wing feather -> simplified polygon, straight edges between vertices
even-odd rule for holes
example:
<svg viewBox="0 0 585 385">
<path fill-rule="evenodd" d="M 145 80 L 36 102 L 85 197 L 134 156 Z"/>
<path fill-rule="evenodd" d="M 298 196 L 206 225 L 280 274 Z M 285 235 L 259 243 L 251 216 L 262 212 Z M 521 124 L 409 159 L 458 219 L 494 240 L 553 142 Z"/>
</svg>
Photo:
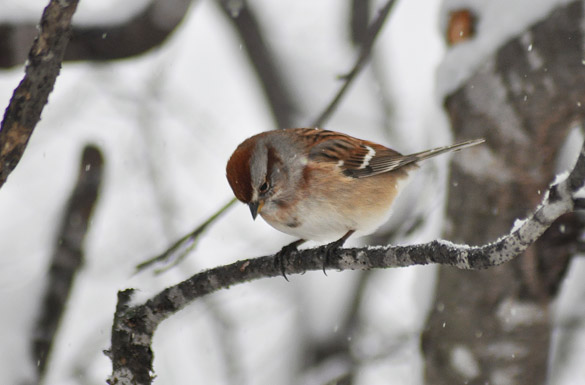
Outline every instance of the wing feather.
<svg viewBox="0 0 585 385">
<path fill-rule="evenodd" d="M 403 155 L 396 151 L 378 144 L 352 137 L 332 131 L 316 129 L 306 129 L 301 132 L 313 141 L 309 157 L 312 161 L 321 162 L 330 162 L 336 164 L 346 176 L 357 178 L 363 178 L 397 170 L 408 166 L 412 166 L 421 161 L 447 152 L 456 151 L 482 143 L 484 139 L 471 140 L 407 155 Z"/>
</svg>

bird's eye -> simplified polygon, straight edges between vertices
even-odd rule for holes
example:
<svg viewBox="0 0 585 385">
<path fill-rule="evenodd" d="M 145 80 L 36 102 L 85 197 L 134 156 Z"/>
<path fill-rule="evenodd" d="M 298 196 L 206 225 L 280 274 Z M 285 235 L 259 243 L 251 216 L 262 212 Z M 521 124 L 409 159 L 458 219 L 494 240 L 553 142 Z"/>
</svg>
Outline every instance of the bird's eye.
<svg viewBox="0 0 585 385">
<path fill-rule="evenodd" d="M 262 194 L 266 193 L 269 189 L 269 185 L 267 181 L 260 186 L 259 191 Z"/>
</svg>

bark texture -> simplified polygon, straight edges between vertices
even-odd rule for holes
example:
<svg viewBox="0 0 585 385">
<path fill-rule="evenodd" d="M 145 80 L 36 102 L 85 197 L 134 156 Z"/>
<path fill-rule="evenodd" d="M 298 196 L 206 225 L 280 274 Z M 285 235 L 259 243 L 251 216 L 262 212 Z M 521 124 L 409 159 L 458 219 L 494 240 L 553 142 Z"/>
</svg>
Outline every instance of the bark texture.
<svg viewBox="0 0 585 385">
<path fill-rule="evenodd" d="M 16 89 L 5 112 L 0 128 L 0 189 L 20 160 L 36 125 L 40 119 L 41 113 L 47 103 L 49 95 L 52 91 L 61 67 L 62 59 L 69 40 L 71 20 L 78 4 L 78 0 L 51 0 L 44 11 L 40 23 L 38 34 L 28 54 L 28 63 L 25 69 L 25 76 Z"/>
<path fill-rule="evenodd" d="M 583 2 L 575 1 L 552 12 L 549 16 L 503 46 L 459 89 L 447 97 L 445 104 L 457 139 L 484 137 L 488 143 L 474 159 L 463 153 L 452 164 L 447 212 L 449 224 L 445 237 L 458 242 L 481 244 L 495 239 L 513 226 L 515 219 L 521 218 L 542 198 L 541 194 L 553 180 L 559 152 L 571 128 L 583 122 L 585 99 L 585 68 L 582 63 L 583 33 Z M 426 356 L 426 376 L 428 384 L 542 384 L 546 382 L 551 329 L 549 309 L 575 249 L 583 222 L 577 214 L 572 213 L 562 217 L 531 247 L 519 258 L 509 263 L 487 271 L 464 271 L 443 266 L 440 270 L 436 303 L 430 315 L 423 338 L 423 349 Z"/>
</svg>

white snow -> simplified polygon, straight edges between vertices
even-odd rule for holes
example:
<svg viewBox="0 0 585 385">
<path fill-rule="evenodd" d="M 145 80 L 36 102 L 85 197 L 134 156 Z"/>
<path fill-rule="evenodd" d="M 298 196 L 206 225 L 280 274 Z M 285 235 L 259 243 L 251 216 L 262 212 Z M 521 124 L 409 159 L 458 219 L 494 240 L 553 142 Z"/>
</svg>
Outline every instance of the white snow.
<svg viewBox="0 0 585 385">
<path fill-rule="evenodd" d="M 513 226 L 511 230 L 512 233 L 516 232 L 525 224 L 528 219 L 526 218 L 522 218 L 524 219 L 515 219 Z"/>
<path fill-rule="evenodd" d="M 567 277 L 563 283 L 561 292 L 554 305 L 554 326 L 552 337 L 551 372 L 551 378 L 555 380 L 554 384 L 578 385 L 581 379 L 585 378 L 585 351 L 583 347 L 585 343 L 585 329 L 582 324 L 585 317 L 585 307 L 580 305 L 585 294 L 585 258 L 581 255 L 575 257 L 571 263 Z"/>
<path fill-rule="evenodd" d="M 471 380 L 475 378 L 481 374 L 480 368 L 478 363 L 474 355 L 468 347 L 461 345 L 457 345 L 451 350 L 450 355 L 450 363 L 451 367 L 463 377 L 467 380 Z"/>
<path fill-rule="evenodd" d="M 439 67 L 437 74 L 437 92 L 438 100 L 451 93 L 461 86 L 472 74 L 476 72 L 497 49 L 512 38 L 518 36 L 530 26 L 543 19 L 554 9 L 560 5 L 569 3 L 571 0 L 493 0 L 489 1 L 479 0 L 444 0 L 440 11 L 441 31 L 446 31 L 449 16 L 450 12 L 460 9 L 469 9 L 478 16 L 475 34 L 473 38 L 448 49 L 444 58 Z M 538 47 L 526 40 L 526 49 L 534 53 L 538 52 Z"/>
<path fill-rule="evenodd" d="M 539 306 L 533 303 L 525 302 L 520 302 L 510 298 L 506 298 L 499 306 L 497 310 L 497 316 L 502 328 L 507 331 L 511 331 L 520 326 L 527 325 L 532 325 L 536 323 L 540 323 L 545 322 L 546 314 Z"/>
<path fill-rule="evenodd" d="M 274 128 L 270 113 L 237 35 L 214 1 L 197 2 L 191 7 L 184 20 L 163 47 L 133 59 L 100 64 L 66 63 L 23 159 L 0 192 L 0 308 L 5 309 L 0 330 L 0 372 L 5 383 L 20 383 L 32 373 L 27 348 L 60 216 L 75 179 L 82 145 L 92 141 L 104 150 L 106 177 L 86 243 L 86 262 L 75 283 L 49 367 L 46 384 L 102 383 L 111 371 L 111 362 L 101 352 L 108 347 L 117 290 L 136 288 L 131 304 L 141 303 L 162 289 L 203 269 L 254 256 L 271 254 L 293 240 L 258 220 L 253 223 L 246 207 L 238 203 L 201 237 L 195 250 L 182 264 L 157 277 L 147 273 L 133 275 L 135 265 L 163 251 L 172 242 L 198 225 L 233 197 L 225 178 L 225 162 L 238 144 L 251 135 Z M 196 302 L 161 324 L 154 337 L 156 383 L 271 384 L 296 375 L 304 345 L 336 334 L 360 273 L 314 272 L 284 280 L 280 277 L 238 286 Z M 430 0 L 399 1 L 374 47 L 373 61 L 359 77 L 326 127 L 389 145 L 403 154 L 451 143 L 447 121 L 433 93 L 436 67 L 445 51 L 437 27 L 439 2 Z M 288 2 L 249 0 L 280 59 L 279 65 L 300 102 L 297 125 L 307 125 L 328 103 L 340 85 L 336 76 L 350 70 L 358 51 L 346 43 L 348 9 L 336 0 Z M 433 297 L 435 266 L 375 271 L 358 315 L 363 328 L 349 337 L 356 342 L 356 352 L 369 360 L 356 374 L 356 384 L 388 384 L 388 379 L 403 385 L 423 384 L 423 366 L 419 338 Z M 463 78 L 497 46 L 499 40 L 544 15 L 556 2 L 550 1 L 466 2 L 483 13 L 479 32 L 496 34 L 450 49 L 438 75 L 441 94 Z M 408 223 L 421 214 L 426 219 L 421 229 L 400 239 L 402 244 L 438 239 L 442 225 L 447 156 L 423 164 L 396 202 L 389 225 Z M 109 1 L 81 0 L 74 22 L 82 24 L 123 21 L 148 4 L 148 0 Z M 0 0 L 0 20 L 38 20 L 46 0 Z M 23 74 L 22 67 L 0 72 L 0 105 L 5 106 Z M 470 362 L 466 351 L 455 353 L 455 362 Z M 380 106 L 390 100 L 392 116 Z M 489 152 L 480 158 L 498 165 Z M 526 318 L 503 317 L 514 324 Z M 441 12 L 457 5 L 451 0 Z M 464 151 L 453 158 L 466 160 Z M 349 247 L 362 241 L 350 239 Z"/>
<path fill-rule="evenodd" d="M 583 128 L 581 124 L 575 124 L 567 136 L 558 156 L 555 169 L 557 173 L 560 173 L 573 168 L 573 167 L 583 145 L 585 138 L 583 132 Z"/>
<path fill-rule="evenodd" d="M 569 175 L 569 171 L 565 171 L 555 175 L 555 180 L 554 178 L 553 182 L 549 185 L 552 186 L 559 184 L 567 179 Z"/>
</svg>

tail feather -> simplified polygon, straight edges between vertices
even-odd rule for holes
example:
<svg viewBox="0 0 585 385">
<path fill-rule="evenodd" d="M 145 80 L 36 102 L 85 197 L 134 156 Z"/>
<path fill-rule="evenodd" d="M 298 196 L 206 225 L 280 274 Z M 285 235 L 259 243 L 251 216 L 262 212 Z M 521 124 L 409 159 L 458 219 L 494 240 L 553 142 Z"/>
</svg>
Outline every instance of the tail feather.
<svg viewBox="0 0 585 385">
<path fill-rule="evenodd" d="M 415 162 L 421 161 L 430 158 L 447 152 L 458 151 L 465 148 L 474 146 L 485 142 L 484 138 L 478 139 L 470 140 L 450 145 L 423 151 L 418 153 L 407 155 L 408 158 L 413 157 Z"/>
<path fill-rule="evenodd" d="M 390 150 L 388 154 L 378 154 L 371 159 L 367 167 L 357 169 L 355 168 L 348 168 L 343 172 L 347 175 L 356 178 L 365 178 L 396 170 L 406 166 L 410 166 L 416 164 L 421 161 L 447 152 L 456 151 L 483 143 L 485 139 L 475 139 L 455 144 L 428 150 L 408 155 L 396 155 L 396 151 Z"/>
</svg>

